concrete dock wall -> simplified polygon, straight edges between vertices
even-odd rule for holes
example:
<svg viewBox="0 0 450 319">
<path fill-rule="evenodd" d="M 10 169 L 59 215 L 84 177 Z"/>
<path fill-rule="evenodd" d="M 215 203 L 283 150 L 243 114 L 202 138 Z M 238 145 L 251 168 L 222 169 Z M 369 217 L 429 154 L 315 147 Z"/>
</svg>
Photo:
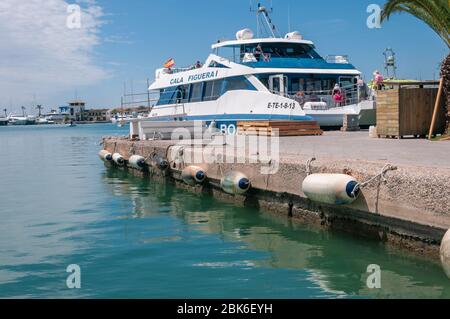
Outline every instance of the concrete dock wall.
<svg viewBox="0 0 450 319">
<path fill-rule="evenodd" d="M 169 159 L 171 169 L 165 172 L 155 169 L 145 172 L 129 169 L 130 173 L 138 174 L 146 176 L 150 174 L 156 177 L 171 180 L 181 187 L 209 193 L 214 196 L 242 205 L 253 206 L 291 218 L 333 229 L 337 229 L 376 239 L 391 244 L 437 257 L 439 253 L 439 244 L 445 233 L 450 227 L 450 169 L 439 167 L 430 168 L 400 164 L 397 171 L 389 172 L 385 183 L 376 181 L 363 190 L 362 194 L 355 203 L 347 206 L 329 206 L 315 203 L 307 199 L 301 187 L 307 173 L 306 163 L 310 158 L 305 155 L 281 155 L 275 163 L 271 159 L 255 161 L 250 158 L 235 160 L 233 164 L 228 164 L 222 159 L 227 156 L 222 145 L 209 147 L 208 152 L 214 155 L 215 161 L 193 161 L 194 158 L 203 158 L 206 149 L 169 141 L 131 141 L 127 139 L 105 138 L 103 141 L 104 149 L 112 153 L 117 152 L 127 159 L 132 155 L 139 154 L 149 160 L 156 155 Z M 359 181 L 365 181 L 378 174 L 386 163 L 379 161 L 346 160 L 323 157 L 318 158 L 312 165 L 312 173 L 343 173 L 351 175 Z M 225 194 L 220 188 L 220 180 L 225 172 L 234 170 L 245 173 L 251 181 L 252 189 L 244 196 L 236 196 Z M 208 173 L 208 183 L 202 186 L 190 187 L 181 182 L 181 170 L 186 166 L 192 164 L 200 166 Z M 261 174 L 262 169 L 277 165 L 278 171 L 272 175 Z"/>
</svg>

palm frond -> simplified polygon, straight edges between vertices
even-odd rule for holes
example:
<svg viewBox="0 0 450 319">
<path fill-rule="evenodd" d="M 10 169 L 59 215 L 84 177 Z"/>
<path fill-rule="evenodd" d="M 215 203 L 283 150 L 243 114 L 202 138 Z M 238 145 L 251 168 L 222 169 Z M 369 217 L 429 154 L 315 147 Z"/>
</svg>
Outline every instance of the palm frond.
<svg viewBox="0 0 450 319">
<path fill-rule="evenodd" d="M 430 26 L 444 41 L 450 48 L 450 38 L 449 34 L 450 26 L 450 10 L 448 0 L 388 0 L 382 12 L 381 21 L 388 20 L 393 14 L 405 12 L 421 20 Z"/>
</svg>

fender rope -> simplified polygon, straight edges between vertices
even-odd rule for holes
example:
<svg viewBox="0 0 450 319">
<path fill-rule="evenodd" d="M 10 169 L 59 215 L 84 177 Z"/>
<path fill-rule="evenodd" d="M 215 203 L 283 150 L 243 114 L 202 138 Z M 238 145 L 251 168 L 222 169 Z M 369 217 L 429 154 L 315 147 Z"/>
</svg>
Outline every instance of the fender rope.
<svg viewBox="0 0 450 319">
<path fill-rule="evenodd" d="M 378 179 L 381 182 L 387 182 L 387 178 L 386 177 L 387 173 L 391 171 L 395 171 L 399 168 L 390 164 L 386 164 L 383 168 L 381 172 L 373 177 L 362 183 L 358 183 L 355 187 L 351 194 L 356 197 L 356 193 L 366 187 L 373 182 Z"/>
</svg>

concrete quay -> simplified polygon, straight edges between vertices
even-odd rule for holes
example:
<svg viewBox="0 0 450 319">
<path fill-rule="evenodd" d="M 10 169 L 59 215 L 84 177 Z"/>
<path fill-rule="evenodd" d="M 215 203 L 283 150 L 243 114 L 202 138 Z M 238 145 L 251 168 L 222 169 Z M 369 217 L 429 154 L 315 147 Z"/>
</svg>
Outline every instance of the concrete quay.
<svg viewBox="0 0 450 319">
<path fill-rule="evenodd" d="M 332 229 L 340 230 L 375 239 L 385 243 L 438 258 L 441 241 L 450 225 L 450 142 L 431 142 L 424 140 L 402 140 L 370 139 L 367 132 L 326 132 L 322 137 L 288 137 L 279 139 L 279 157 L 259 157 L 248 147 L 232 140 L 217 140 L 207 145 L 176 141 L 133 141 L 127 138 L 103 138 L 104 149 L 111 153 L 120 153 L 126 160 L 133 155 L 140 155 L 146 158 L 149 169 L 141 171 L 127 168 L 131 173 L 171 181 L 182 187 L 198 192 L 205 192 L 236 204 L 255 207 L 301 221 Z M 302 190 L 302 184 L 307 175 L 307 163 L 314 156 L 317 160 L 311 164 L 312 173 L 342 173 L 350 175 L 359 181 L 366 181 L 377 175 L 387 163 L 397 166 L 397 171 L 387 172 L 385 181 L 376 180 L 363 189 L 362 193 L 353 204 L 340 206 L 320 204 L 309 200 Z M 230 171 L 242 172 L 250 179 L 252 187 L 246 195 L 229 195 L 221 190 L 220 181 L 224 174 Z M 181 170 L 188 165 L 198 165 L 207 172 L 208 180 L 204 185 L 189 186 L 182 182 Z M 156 156 L 167 159 L 170 164 L 170 169 L 162 171 L 152 167 L 150 161 Z M 273 170 L 274 174 L 262 174 L 267 169 Z M 244 152 L 239 153 L 239 148 L 245 148 Z M 230 155 L 230 149 L 235 151 Z"/>
</svg>

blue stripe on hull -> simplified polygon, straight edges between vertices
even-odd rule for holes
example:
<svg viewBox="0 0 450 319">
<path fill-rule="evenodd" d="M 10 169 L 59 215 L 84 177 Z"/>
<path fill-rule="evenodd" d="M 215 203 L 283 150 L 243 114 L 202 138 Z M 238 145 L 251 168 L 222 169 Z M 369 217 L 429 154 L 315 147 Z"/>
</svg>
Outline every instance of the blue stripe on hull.
<svg viewBox="0 0 450 319">
<path fill-rule="evenodd" d="M 195 120 L 211 121 L 215 120 L 216 121 L 253 121 L 257 120 L 268 121 L 273 120 L 296 121 L 313 121 L 314 119 L 309 116 L 295 116 L 283 115 L 261 114 L 223 114 L 219 115 L 207 115 L 191 116 L 187 116 L 186 120 L 196 121 Z"/>
<path fill-rule="evenodd" d="M 288 121 L 314 121 L 313 117 L 307 116 L 294 116 L 282 115 L 260 114 L 222 114 L 220 115 L 209 115 L 187 116 L 182 118 L 183 120 L 192 121 L 205 121 L 206 125 L 210 125 L 214 120 L 217 127 L 222 129 L 235 131 L 237 127 L 237 123 L 243 121 L 269 121 L 273 120 Z M 169 117 L 154 119 L 154 121 L 173 121 L 174 117 L 167 116 Z M 229 134 L 233 135 L 234 133 L 230 132 Z"/>
</svg>

